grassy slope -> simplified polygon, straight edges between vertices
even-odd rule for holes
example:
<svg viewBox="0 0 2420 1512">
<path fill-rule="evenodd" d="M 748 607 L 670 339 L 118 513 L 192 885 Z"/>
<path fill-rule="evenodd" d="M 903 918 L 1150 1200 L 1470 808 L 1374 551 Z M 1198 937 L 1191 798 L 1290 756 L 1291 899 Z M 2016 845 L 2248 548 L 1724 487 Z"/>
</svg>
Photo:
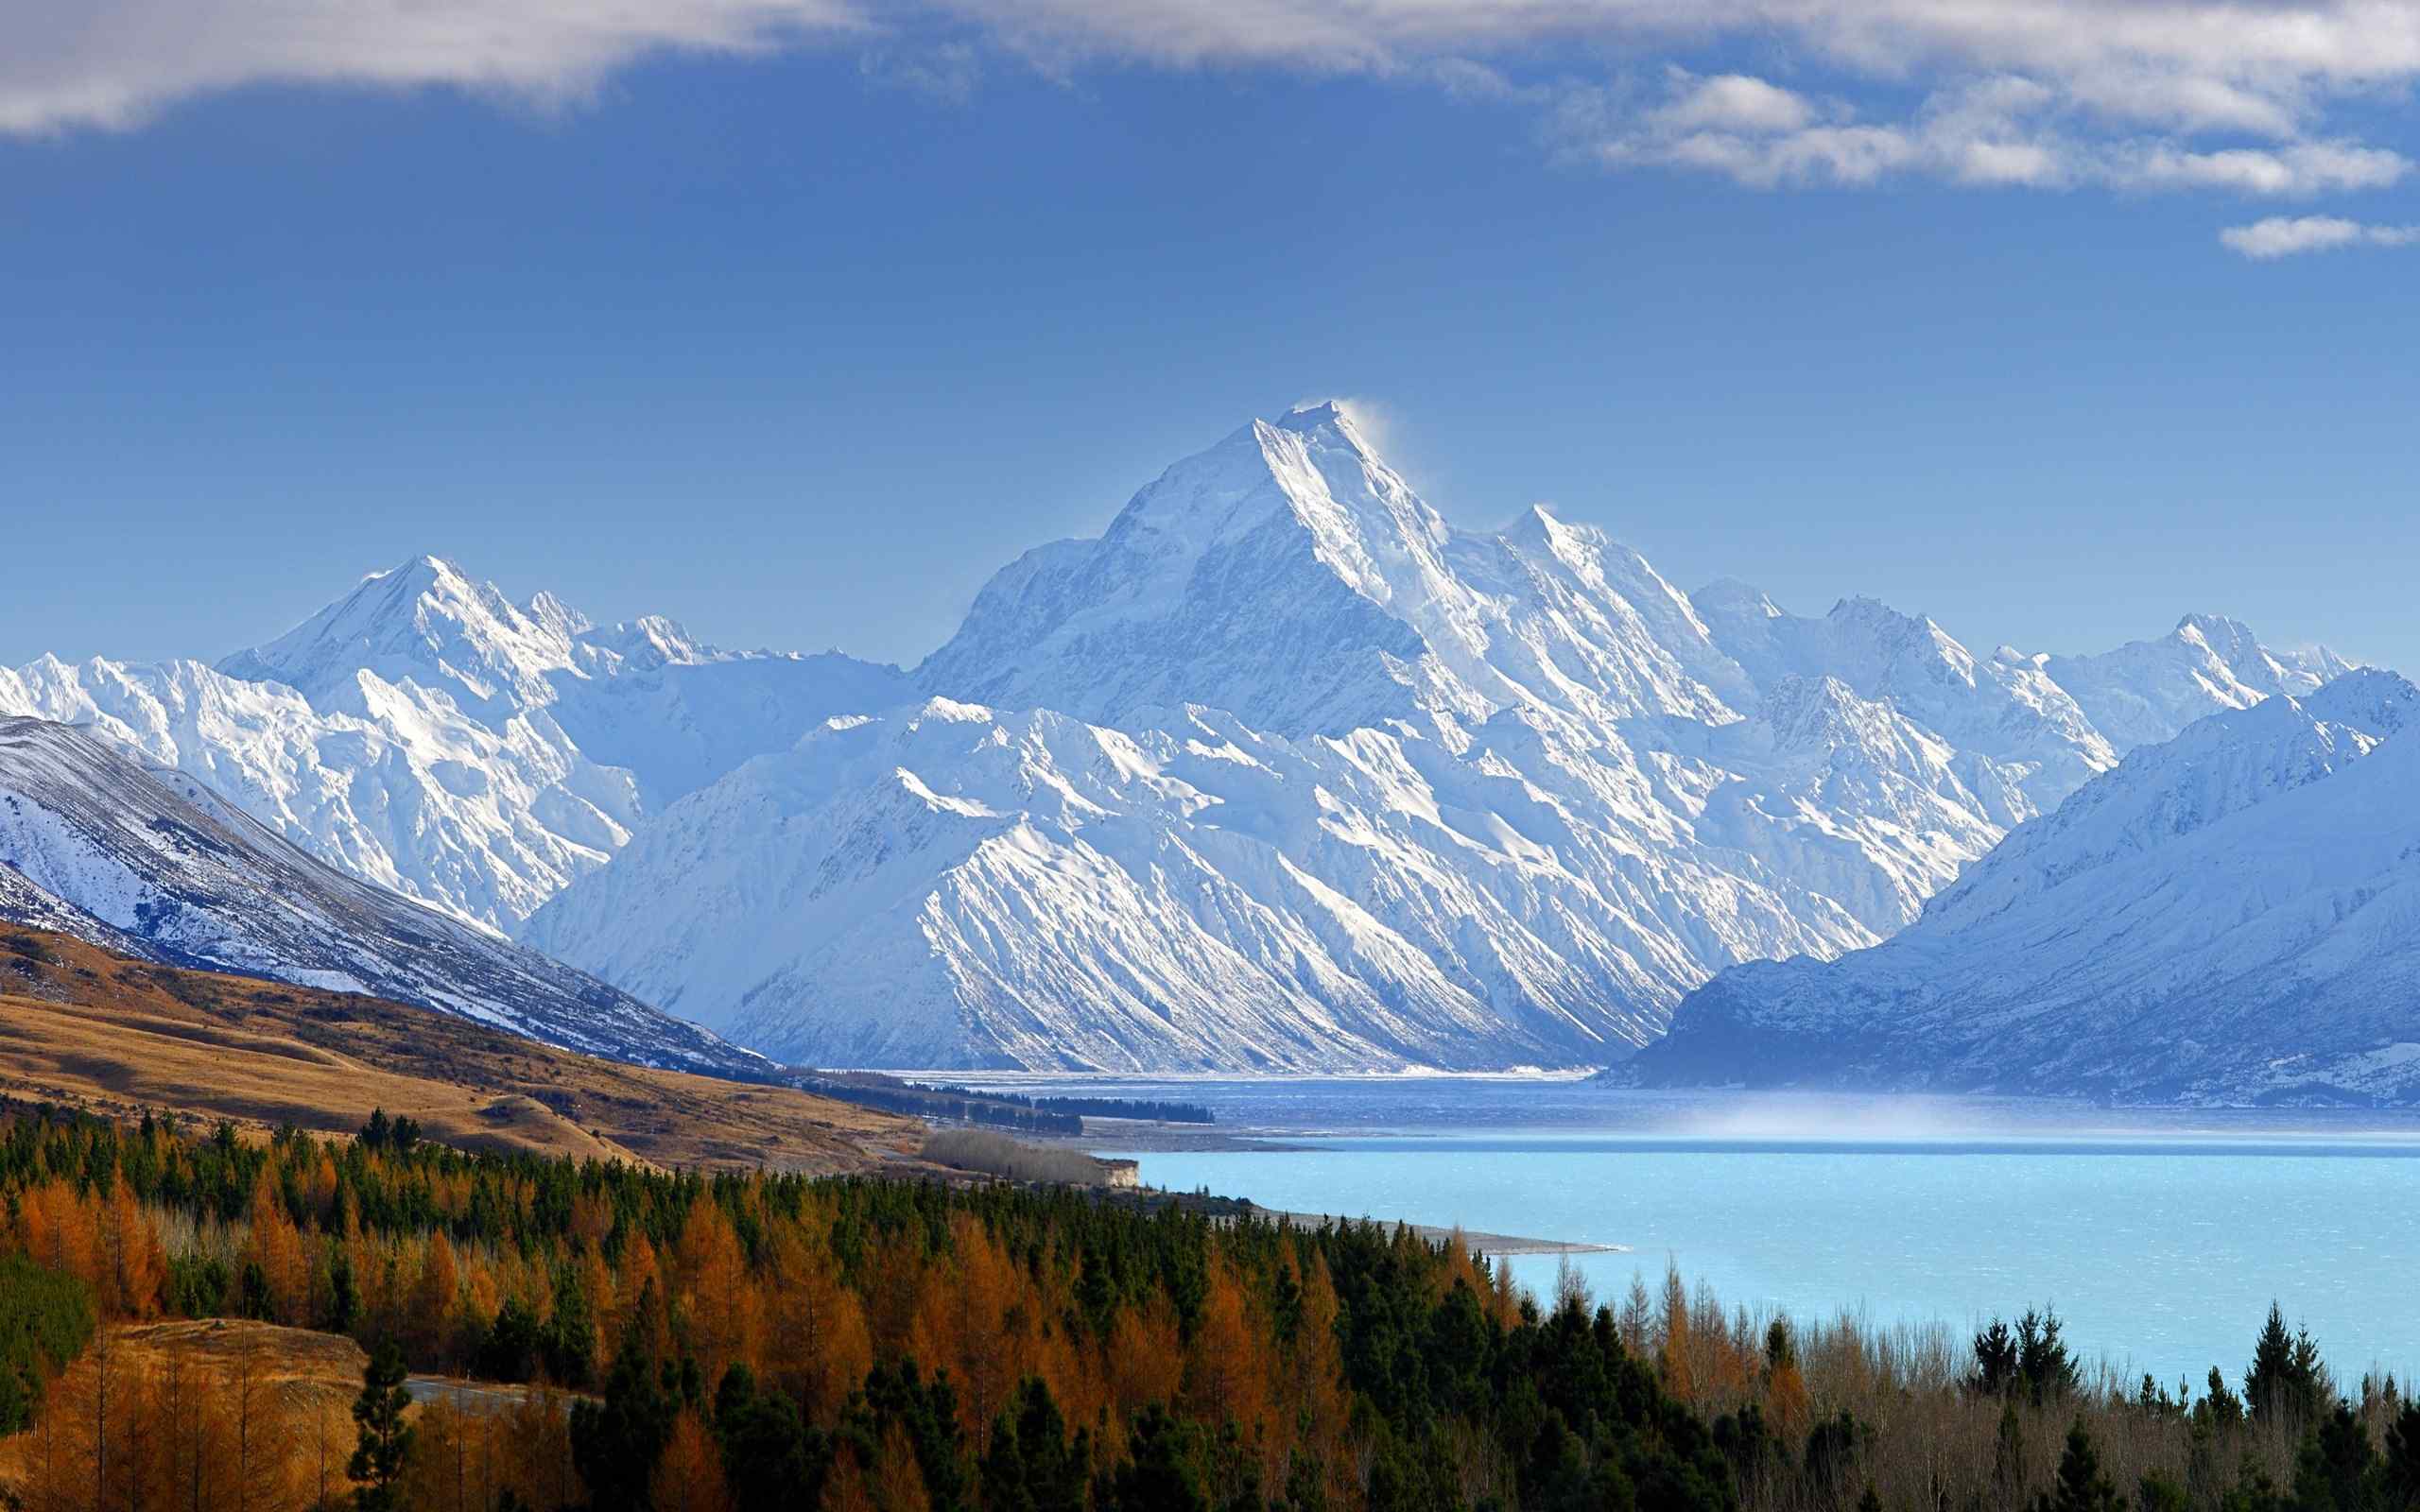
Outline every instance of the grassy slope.
<svg viewBox="0 0 2420 1512">
<path fill-rule="evenodd" d="M 840 1171 L 867 1167 L 915 1148 L 923 1133 L 915 1121 L 788 1091 L 623 1065 L 562 1051 L 433 1011 L 367 998 L 127 960 L 68 937 L 0 925 L 0 1094 L 77 1104 L 121 1116 L 149 1108 L 267 1128 L 285 1122 L 315 1130 L 352 1133 L 376 1107 L 419 1120 L 430 1137 L 466 1148 L 626 1159 L 669 1166 Z"/>
</svg>

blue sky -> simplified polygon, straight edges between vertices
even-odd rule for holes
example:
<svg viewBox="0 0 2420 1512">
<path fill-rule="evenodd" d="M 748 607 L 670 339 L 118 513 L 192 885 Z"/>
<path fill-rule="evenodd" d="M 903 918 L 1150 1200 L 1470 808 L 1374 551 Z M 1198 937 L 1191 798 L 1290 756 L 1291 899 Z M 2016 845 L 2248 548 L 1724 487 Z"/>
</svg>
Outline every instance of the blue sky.
<svg viewBox="0 0 2420 1512">
<path fill-rule="evenodd" d="M 1652 0 L 1370 0 L 1331 8 L 1032 0 L 1039 30 L 978 0 L 876 15 L 826 0 L 650 0 L 626 9 L 655 27 L 600 43 L 552 0 L 431 0 L 491 26 L 397 38 L 375 5 L 302 55 L 229 19 L 183 48 L 156 35 L 154 0 L 98 0 L 112 25 L 21 46 L 0 64 L 0 516 L 15 569 L 0 600 L 0 657 L 214 655 L 272 636 L 373 568 L 435 550 L 522 595 L 544 586 L 600 618 L 668 611 L 712 640 L 915 659 L 945 636 L 982 578 L 1030 543 L 1095 530 L 1167 462 L 1299 399 L 1347 394 L 1382 419 L 1388 455 L 1457 524 L 1492 526 L 1536 499 L 1628 540 L 1685 587 L 1738 576 L 1806 612 L 1856 592 L 1933 614 L 1971 644 L 2080 651 L 2164 631 L 2187 609 L 2236 613 L 2273 639 L 2420 668 L 2414 479 L 2420 477 L 2420 186 L 2408 86 L 2420 70 L 2420 18 L 2315 4 L 2290 57 L 2266 33 L 2212 42 L 2192 6 L 2125 0 L 2122 48 L 1945 31 L 1885 55 L 1864 28 L 1939 17 L 1919 0 L 1818 6 L 1827 24 L 1780 24 L 1745 0 L 1686 31 L 1655 24 Z"/>
</svg>

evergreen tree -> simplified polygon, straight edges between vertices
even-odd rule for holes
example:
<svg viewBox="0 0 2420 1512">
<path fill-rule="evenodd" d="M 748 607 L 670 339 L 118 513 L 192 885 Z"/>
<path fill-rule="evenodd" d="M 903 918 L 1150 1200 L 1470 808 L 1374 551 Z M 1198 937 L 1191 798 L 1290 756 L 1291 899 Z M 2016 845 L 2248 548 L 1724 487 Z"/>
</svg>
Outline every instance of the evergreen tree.
<svg viewBox="0 0 2420 1512">
<path fill-rule="evenodd" d="M 355 1512 L 398 1512 L 402 1504 L 399 1484 L 409 1457 L 414 1430 L 403 1420 L 411 1400 L 405 1383 L 407 1372 L 402 1353 L 391 1339 L 383 1340 L 365 1367 L 363 1389 L 352 1408 L 359 1440 L 348 1467 L 348 1476 L 358 1486 L 354 1500 Z"/>
<path fill-rule="evenodd" d="M 2365 1425 L 2349 1406 L 2340 1404 L 2308 1431 L 2297 1457 L 2294 1496 L 2297 1512 L 2367 1512 L 2375 1503 L 2372 1471 L 2377 1462 Z"/>
<path fill-rule="evenodd" d="M 1134 1421 L 1128 1457 L 1097 1491 L 1096 1502 L 1102 1512 L 1210 1512 L 1199 1465 L 1198 1435 L 1156 1403 L 1143 1412 Z M 1374 1466 L 1374 1503 L 1377 1501 Z"/>
<path fill-rule="evenodd" d="M 582 1481 L 591 1488 L 592 1512 L 648 1512 L 651 1503 L 649 1488 L 657 1463 L 669 1441 L 680 1407 L 678 1370 L 662 1369 L 639 1349 L 627 1347 L 618 1353 L 606 1384 L 603 1402 L 574 1402 L 570 1429 L 573 1460 Z"/>
<path fill-rule="evenodd" d="M 1009 1410 L 1000 1414 L 981 1466 L 982 1502 L 987 1512 L 1083 1512 L 1090 1469 L 1090 1436 L 1080 1429 L 1071 1443 L 1061 1411 L 1045 1383 L 1028 1377 Z"/>
<path fill-rule="evenodd" d="M 2191 1505 L 2191 1499 L 2185 1486 L 2162 1473 L 2154 1471 L 2143 1475 L 2139 1480 L 2137 1503 L 2138 1512 L 2187 1512 Z"/>
<path fill-rule="evenodd" d="M 2053 1490 L 2035 1498 L 2034 1512 L 2126 1512 L 2125 1503 L 2114 1484 L 2101 1473 L 2099 1456 L 2086 1429 L 2081 1415 L 2071 1423 Z"/>
<path fill-rule="evenodd" d="M 1996 1318 L 1975 1335 L 1972 1348 L 1977 1366 L 1968 1378 L 1969 1388 L 1979 1395 L 1996 1396 L 2008 1392 L 2019 1379 L 2019 1350 L 2014 1333 L 2003 1320 Z"/>
<path fill-rule="evenodd" d="M 2213 1365 L 2207 1378 L 2205 1398 L 2194 1407 L 2197 1420 L 2217 1433 L 2231 1433 L 2243 1422 L 2246 1415 L 2244 1403 L 2229 1387 L 2221 1369 Z"/>
<path fill-rule="evenodd" d="M 778 1392 L 761 1391 L 747 1366 L 736 1363 L 727 1370 L 715 1398 L 714 1429 L 720 1447 L 725 1478 L 735 1512 L 768 1512 L 795 1505 L 819 1505 L 834 1455 L 828 1436 L 805 1425 L 794 1402 Z"/>
<path fill-rule="evenodd" d="M 2420 1507 L 2420 1402 L 2405 1401 L 2386 1432 L 2384 1462 L 2381 1474 L 2382 1501 L 2394 1512 L 2412 1512 Z"/>
<path fill-rule="evenodd" d="M 2030 1308 L 2016 1327 L 2016 1341 L 2018 1352 L 2017 1372 L 2031 1401 L 2038 1407 L 2061 1400 L 2074 1394 L 2081 1386 L 2081 1367 L 2068 1351 L 2062 1338 L 2063 1325 L 2053 1310 L 2038 1314 Z"/>
<path fill-rule="evenodd" d="M 2243 1396 L 2252 1417 L 2257 1420 L 2282 1419 L 2290 1423 L 2307 1422 L 2316 1417 L 2322 1405 L 2323 1384 L 2317 1349 L 2307 1331 L 2289 1334 L 2281 1309 L 2274 1301 L 2256 1344 L 2254 1360 L 2246 1374 Z"/>
</svg>

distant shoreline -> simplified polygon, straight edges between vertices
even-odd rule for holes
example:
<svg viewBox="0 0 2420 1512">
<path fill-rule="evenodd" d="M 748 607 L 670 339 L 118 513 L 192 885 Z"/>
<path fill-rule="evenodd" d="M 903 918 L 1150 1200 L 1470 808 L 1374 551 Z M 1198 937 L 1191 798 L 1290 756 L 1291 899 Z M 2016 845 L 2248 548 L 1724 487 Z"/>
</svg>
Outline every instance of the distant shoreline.
<svg viewBox="0 0 2420 1512">
<path fill-rule="evenodd" d="M 1472 1251 L 1491 1257 L 1549 1255 L 1567 1255 L 1632 1252 L 1629 1246 L 1575 1242 L 1505 1235 L 1452 1227 L 1415 1224 L 1367 1216 L 1353 1218 L 1268 1209 L 1239 1198 L 1256 1215 L 1274 1221 L 1282 1220 L 1312 1228 L 1348 1222 L 1377 1224 L 1390 1229 L 1402 1226 L 1431 1244 L 1446 1241 L 1458 1234 Z"/>
</svg>

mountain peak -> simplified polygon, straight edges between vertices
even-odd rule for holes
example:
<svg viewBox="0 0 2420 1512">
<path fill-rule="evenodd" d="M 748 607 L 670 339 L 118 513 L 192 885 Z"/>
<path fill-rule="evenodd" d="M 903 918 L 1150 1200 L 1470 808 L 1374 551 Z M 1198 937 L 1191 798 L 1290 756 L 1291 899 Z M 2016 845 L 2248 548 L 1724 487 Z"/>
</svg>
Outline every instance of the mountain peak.
<svg viewBox="0 0 2420 1512">
<path fill-rule="evenodd" d="M 515 607 L 493 584 L 474 579 L 445 558 L 426 554 L 364 578 L 352 591 L 277 640 L 227 658 L 217 669 L 241 680 L 284 682 L 315 698 L 332 695 L 348 701 L 359 675 L 368 672 L 390 683 L 412 681 L 484 707 L 508 692 L 528 693 L 547 672 L 570 666 L 570 627 L 579 616 L 550 597 L 533 601 L 530 611 Z"/>
<path fill-rule="evenodd" d="M 1296 406 L 1283 414 L 1275 423 L 1279 428 L 1299 432 L 1309 432 L 1323 428 L 1340 428 L 1350 425 L 1349 415 L 1340 401 L 1328 400 Z"/>
<path fill-rule="evenodd" d="M 2257 656 L 2261 651 L 2257 635 L 2243 622 L 2226 616 L 2204 612 L 2193 612 L 2181 617 L 2173 633 L 2178 639 L 2203 644 L 2231 663 L 2243 657 Z"/>
</svg>

